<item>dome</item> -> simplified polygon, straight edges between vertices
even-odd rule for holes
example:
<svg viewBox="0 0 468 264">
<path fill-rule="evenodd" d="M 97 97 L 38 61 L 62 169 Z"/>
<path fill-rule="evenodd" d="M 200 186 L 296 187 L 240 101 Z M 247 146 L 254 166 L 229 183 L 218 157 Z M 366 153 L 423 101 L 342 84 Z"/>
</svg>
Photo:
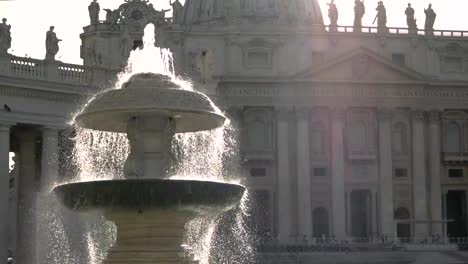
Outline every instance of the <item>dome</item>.
<svg viewBox="0 0 468 264">
<path fill-rule="evenodd" d="M 212 23 L 218 20 L 225 20 L 227 16 L 230 21 L 236 21 L 241 24 L 245 19 L 234 19 L 237 18 L 262 18 L 261 21 L 289 24 L 293 23 L 307 25 L 324 25 L 323 18 L 320 7 L 317 0 L 186 0 L 184 12 L 185 12 L 183 22 L 186 25 L 208 23 Z"/>
</svg>

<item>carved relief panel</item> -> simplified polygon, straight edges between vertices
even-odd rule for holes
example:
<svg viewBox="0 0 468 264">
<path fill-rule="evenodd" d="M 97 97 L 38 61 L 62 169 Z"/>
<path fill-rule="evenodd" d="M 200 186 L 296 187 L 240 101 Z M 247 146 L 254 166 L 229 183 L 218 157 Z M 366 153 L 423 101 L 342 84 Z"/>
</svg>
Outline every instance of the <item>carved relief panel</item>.
<svg viewBox="0 0 468 264">
<path fill-rule="evenodd" d="M 269 160 L 273 159 L 274 143 L 274 114 L 272 109 L 268 108 L 249 108 L 244 111 L 243 116 L 242 143 L 242 151 L 247 159 L 264 159 Z"/>
<path fill-rule="evenodd" d="M 347 122 L 346 130 L 347 134 L 347 146 L 348 158 L 352 160 L 372 160 L 376 158 L 376 130 L 377 122 L 375 113 L 369 109 L 352 109 L 346 114 Z"/>
<path fill-rule="evenodd" d="M 468 152 L 468 144 L 467 140 L 468 132 L 468 114 L 463 111 L 449 111 L 444 113 L 442 117 L 443 129 L 442 133 L 443 137 L 443 152 L 461 155 L 464 153 Z"/>
<path fill-rule="evenodd" d="M 409 118 L 408 114 L 404 111 L 395 111 L 392 121 L 391 134 L 391 140 L 392 154 L 394 159 L 402 160 L 406 160 L 410 157 L 411 147 L 410 149 L 411 143 L 411 127 L 409 122 Z"/>
<path fill-rule="evenodd" d="M 329 125 L 327 113 L 318 109 L 314 109 L 311 114 L 309 121 L 309 126 L 310 140 L 309 138 L 310 146 L 310 150 L 311 156 L 310 154 L 312 160 L 326 160 L 329 152 L 329 136 L 328 138 L 329 132 Z"/>
</svg>

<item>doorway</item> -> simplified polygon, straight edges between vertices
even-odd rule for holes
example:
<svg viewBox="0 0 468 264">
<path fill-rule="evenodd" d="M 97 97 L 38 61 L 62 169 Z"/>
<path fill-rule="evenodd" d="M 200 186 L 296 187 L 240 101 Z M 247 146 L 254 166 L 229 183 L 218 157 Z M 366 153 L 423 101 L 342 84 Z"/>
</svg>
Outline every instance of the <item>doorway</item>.
<svg viewBox="0 0 468 264">
<path fill-rule="evenodd" d="M 351 234 L 353 237 L 362 238 L 369 237 L 371 233 L 371 192 L 368 190 L 356 190 L 351 192 L 351 228 Z"/>
<path fill-rule="evenodd" d="M 411 236 L 411 225 L 408 221 L 407 223 L 403 222 L 401 223 L 397 223 L 397 237 L 400 241 L 404 242 L 408 242 L 410 240 Z M 396 209 L 394 213 L 394 219 L 397 220 L 405 220 L 409 221 L 410 219 L 410 214 L 408 210 L 405 208 L 401 207 L 397 209 Z"/>
<path fill-rule="evenodd" d="M 448 223 L 447 228 L 447 233 L 450 238 L 461 237 L 467 237 L 467 210 L 466 195 L 466 191 L 458 190 L 454 190 L 452 191 L 448 191 L 446 199 L 447 214 L 447 218 L 454 221 Z"/>
</svg>

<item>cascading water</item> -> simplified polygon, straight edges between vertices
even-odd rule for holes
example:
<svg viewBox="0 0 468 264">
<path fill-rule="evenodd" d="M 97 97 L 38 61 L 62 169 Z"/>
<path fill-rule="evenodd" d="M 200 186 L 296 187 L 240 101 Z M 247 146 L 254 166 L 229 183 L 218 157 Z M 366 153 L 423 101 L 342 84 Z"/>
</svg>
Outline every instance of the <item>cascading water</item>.
<svg viewBox="0 0 468 264">
<path fill-rule="evenodd" d="M 234 128 L 229 124 L 211 131 L 178 134 L 174 137 L 173 146 L 177 166 L 172 169 L 173 179 L 186 179 L 207 180 L 223 182 L 240 182 L 238 166 L 238 156 L 235 139 L 231 136 L 236 133 Z M 218 214 L 196 218 L 186 225 L 187 231 L 185 246 L 189 255 L 198 260 L 200 264 L 215 263 L 248 263 L 252 260 L 253 250 L 249 243 L 249 234 L 246 230 L 244 220 L 246 213 L 247 195 L 246 191 L 239 210 L 229 212 L 230 217 L 222 217 Z M 75 182 L 123 178 L 122 169 L 125 160 L 129 153 L 129 147 L 128 140 L 125 134 L 109 132 L 96 131 L 76 127 L 75 146 L 72 159 L 79 169 Z M 172 70 L 172 54 L 167 50 L 163 50 L 153 46 L 154 39 L 145 37 L 145 49 L 133 51 L 130 56 L 128 69 L 120 77 L 119 84 L 125 83 L 133 74 L 147 72 L 158 72 L 171 76 L 172 80 L 183 89 L 193 90 L 190 82 L 177 78 Z M 88 262 L 94 264 L 100 263 L 105 257 L 105 253 L 111 245 L 116 233 L 115 226 L 101 218 L 80 217 L 81 221 L 85 224 L 86 230 L 83 240 L 88 244 Z M 145 36 L 153 36 L 154 29 L 149 25 L 145 30 Z M 64 261 L 56 261 L 57 264 Z"/>
</svg>

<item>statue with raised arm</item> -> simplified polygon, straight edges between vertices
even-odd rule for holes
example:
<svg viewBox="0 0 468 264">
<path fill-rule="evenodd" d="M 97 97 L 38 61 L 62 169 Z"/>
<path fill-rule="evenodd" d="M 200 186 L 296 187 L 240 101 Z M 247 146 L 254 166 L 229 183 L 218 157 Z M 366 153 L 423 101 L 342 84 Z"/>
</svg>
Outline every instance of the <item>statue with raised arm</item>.
<svg viewBox="0 0 468 264">
<path fill-rule="evenodd" d="M 133 46 L 133 44 L 129 30 L 128 25 L 124 25 L 123 27 L 123 31 L 121 33 L 120 43 L 121 59 L 121 67 L 126 67 L 128 63 L 128 59 L 132 50 Z"/>
<path fill-rule="evenodd" d="M 8 49 L 11 48 L 11 25 L 6 24 L 7 19 L 3 17 L 2 22 L 0 25 L 0 55 L 4 55 L 8 54 Z"/>
<path fill-rule="evenodd" d="M 414 17 L 415 12 L 410 3 L 408 3 L 408 7 L 406 8 L 405 13 L 407 17 L 407 22 L 408 28 L 410 33 L 416 33 L 417 31 L 417 27 L 416 20 Z"/>
<path fill-rule="evenodd" d="M 433 35 L 435 19 L 436 19 L 436 14 L 432 8 L 432 4 L 429 4 L 429 7 L 426 9 L 424 11 L 426 15 L 425 28 L 425 34 L 428 35 Z"/>
<path fill-rule="evenodd" d="M 183 6 L 180 2 L 179 0 L 175 0 L 173 3 L 172 0 L 169 0 L 170 5 L 172 6 L 173 14 L 173 23 L 176 24 L 182 24 L 183 20 L 183 11 L 184 7 Z"/>
<path fill-rule="evenodd" d="M 376 8 L 377 14 L 375 19 L 374 20 L 373 25 L 377 19 L 378 31 L 379 32 L 387 32 L 387 28 L 386 23 L 387 25 L 387 20 L 386 9 L 382 1 L 379 1 L 378 3 L 378 7 Z"/>
<path fill-rule="evenodd" d="M 158 10 L 156 10 L 155 15 L 154 13 L 153 19 L 155 26 L 164 24 L 165 22 L 165 13 L 169 11 L 170 11 L 170 9 L 164 10 L 164 9 L 160 11 Z"/>
<path fill-rule="evenodd" d="M 354 13 L 355 11 L 354 27 L 354 31 L 356 32 L 361 30 L 362 26 L 362 19 L 365 13 L 365 11 L 364 0 L 361 3 L 361 0 L 355 0 Z"/>
<path fill-rule="evenodd" d="M 100 6 L 97 0 L 93 0 L 88 7 L 89 14 L 90 18 L 91 24 L 98 24 L 99 22 L 99 18 Z"/>
<path fill-rule="evenodd" d="M 45 59 L 48 60 L 55 60 L 55 57 L 59 50 L 59 46 L 58 44 L 61 40 L 62 39 L 58 39 L 55 32 L 54 31 L 54 26 L 51 26 L 49 31 L 46 34 L 46 55 Z"/>
<path fill-rule="evenodd" d="M 330 21 L 330 31 L 337 31 L 337 30 L 338 10 L 336 5 L 333 0 L 330 1 L 332 2 L 328 3 L 329 7 L 328 14 Z"/>
</svg>

